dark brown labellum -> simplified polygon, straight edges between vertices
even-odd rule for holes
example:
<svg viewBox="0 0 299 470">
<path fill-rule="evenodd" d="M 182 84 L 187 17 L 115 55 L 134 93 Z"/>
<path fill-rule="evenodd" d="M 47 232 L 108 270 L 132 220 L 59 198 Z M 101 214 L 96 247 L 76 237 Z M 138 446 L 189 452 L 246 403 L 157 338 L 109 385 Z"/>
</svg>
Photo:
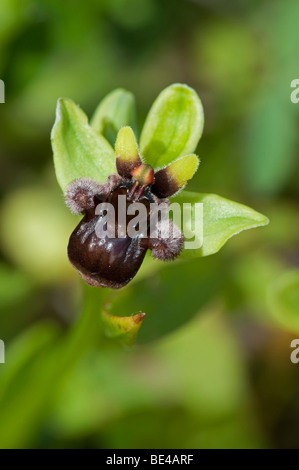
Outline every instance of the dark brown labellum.
<svg viewBox="0 0 299 470">
<path fill-rule="evenodd" d="M 172 229 L 169 238 L 162 238 L 159 224 L 164 225 L 162 220 L 157 225 L 157 238 L 150 238 L 148 232 L 131 237 L 127 234 L 118 236 L 118 222 L 120 214 L 118 212 L 118 196 L 125 196 L 126 208 L 133 202 L 142 203 L 146 209 L 146 224 L 148 230 L 151 204 L 157 205 L 161 202 L 150 189 L 154 181 L 154 174 L 152 168 L 147 165 L 138 162 L 138 166 L 128 176 L 111 175 L 105 184 L 100 184 L 90 179 L 84 178 L 76 180 L 68 186 L 66 194 L 66 202 L 69 208 L 76 214 L 85 214 L 82 219 L 71 235 L 68 246 L 68 256 L 70 261 L 88 284 L 98 287 L 107 287 L 116 289 L 125 286 L 137 273 L 148 249 L 152 252 L 153 257 L 163 260 L 174 260 L 179 254 L 183 245 L 183 236 L 177 227 L 170 223 Z M 114 232 L 113 237 L 99 236 L 96 228 L 103 214 L 97 213 L 97 205 L 102 202 L 109 202 L 115 210 Z M 126 228 L 135 215 L 130 216 L 125 213 L 125 220 Z"/>
<path fill-rule="evenodd" d="M 89 285 L 115 288 L 119 288 L 124 286 L 135 276 L 141 265 L 148 248 L 148 239 L 138 237 L 132 238 L 127 235 L 125 238 L 98 238 L 95 229 L 96 224 L 102 216 L 95 214 L 95 206 L 87 212 L 70 237 L 68 248 L 68 255 L 71 262 Z M 116 213 L 116 225 L 115 229 L 117 237 L 117 233 L 118 216 L 117 209 L 117 196 L 124 194 L 128 195 L 133 183 L 129 185 L 121 185 L 112 190 L 111 194 L 107 200 L 114 206 Z M 145 196 L 138 202 L 150 203 L 153 199 Z M 127 223 L 133 216 L 127 216 Z M 132 201 L 127 200 L 128 204 Z"/>
</svg>

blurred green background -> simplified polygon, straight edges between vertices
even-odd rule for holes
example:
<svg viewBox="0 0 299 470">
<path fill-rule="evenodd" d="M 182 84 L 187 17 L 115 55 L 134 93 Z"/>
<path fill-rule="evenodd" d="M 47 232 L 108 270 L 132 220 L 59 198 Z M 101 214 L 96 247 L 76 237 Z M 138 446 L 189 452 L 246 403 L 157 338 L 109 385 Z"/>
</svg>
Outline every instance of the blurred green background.
<svg viewBox="0 0 299 470">
<path fill-rule="evenodd" d="M 0 338 L 6 343 L 6 364 L 0 364 L 0 448 L 19 448 L 299 448 L 299 365 L 290 362 L 291 340 L 299 336 L 299 188 L 298 139 L 299 105 L 290 102 L 291 80 L 298 78 L 299 4 L 296 0 L 84 0 L 0 0 L 0 77 L 6 84 L 6 104 L 0 104 L 0 243 Z M 173 82 L 184 82 L 196 89 L 204 104 L 206 124 L 198 149 L 202 164 L 187 190 L 215 193 L 248 205 L 270 217 L 270 226 L 246 232 L 229 241 L 220 253 L 207 258 L 171 264 L 145 264 L 133 283 L 115 295 L 114 314 L 124 315 L 144 311 L 148 314 L 140 330 L 138 345 L 129 350 L 103 336 L 100 318 L 101 303 L 109 293 L 99 290 L 82 311 L 83 283 L 67 262 L 66 243 L 77 220 L 68 212 L 54 175 L 49 137 L 58 96 L 70 97 L 91 116 L 99 101 L 111 90 L 121 86 L 136 94 L 140 129 L 150 105 L 162 89 Z"/>
</svg>

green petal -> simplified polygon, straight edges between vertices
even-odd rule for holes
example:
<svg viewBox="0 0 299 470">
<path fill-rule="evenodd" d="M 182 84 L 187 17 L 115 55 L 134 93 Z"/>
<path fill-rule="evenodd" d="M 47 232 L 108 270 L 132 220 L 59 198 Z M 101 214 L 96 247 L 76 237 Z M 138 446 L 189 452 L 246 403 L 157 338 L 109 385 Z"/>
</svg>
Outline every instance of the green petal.
<svg viewBox="0 0 299 470">
<path fill-rule="evenodd" d="M 163 198 L 167 198 L 171 196 L 176 193 L 185 186 L 185 185 L 194 175 L 198 167 L 199 163 L 199 159 L 195 154 L 191 154 L 180 158 L 156 173 L 155 176 L 155 182 L 152 189 L 154 193 L 159 197 Z"/>
<path fill-rule="evenodd" d="M 134 168 L 142 163 L 139 156 L 139 152 L 137 143 L 132 129 L 128 125 L 119 131 L 115 145 L 116 161 L 116 165 L 118 173 L 122 176 L 126 177 L 130 176 L 130 173 Z"/>
<path fill-rule="evenodd" d="M 63 191 L 69 183 L 75 179 L 82 177 L 88 177 L 101 182 L 106 180 L 108 176 L 116 171 L 115 166 L 115 157 L 113 149 L 104 137 L 98 134 L 89 126 L 87 117 L 83 111 L 70 99 L 59 99 L 57 104 L 56 115 L 56 120 L 53 127 L 51 135 L 51 140 L 54 157 L 54 162 L 57 179 Z"/>
<path fill-rule="evenodd" d="M 204 117 L 202 104 L 196 92 L 191 88 L 186 85 L 180 84 L 174 84 L 163 90 L 159 95 L 152 106 L 146 119 L 142 132 L 140 140 L 140 146 L 141 154 L 145 162 L 157 169 L 167 165 L 179 157 L 194 152 L 203 131 Z"/>
<path fill-rule="evenodd" d="M 136 134 L 136 109 L 135 98 L 133 94 L 123 89 L 116 89 L 107 95 L 100 103 L 96 109 L 91 121 L 91 126 L 97 133 L 101 134 L 114 146 L 117 134 L 123 126 L 132 126 Z"/>
<path fill-rule="evenodd" d="M 181 256 L 186 258 L 201 256 L 207 256 L 218 252 L 227 241 L 228 239 L 244 230 L 261 226 L 267 225 L 269 222 L 268 218 L 252 209 L 242 204 L 226 199 L 214 194 L 203 194 L 183 191 L 170 202 L 177 202 L 181 205 L 184 203 L 203 203 L 203 237 L 201 241 L 201 233 L 196 233 L 195 236 L 199 242 L 202 241 L 202 246 L 196 249 L 184 249 Z M 191 211 L 191 227 L 194 227 L 194 210 Z M 184 221 L 183 228 L 188 222 L 188 216 Z"/>
</svg>

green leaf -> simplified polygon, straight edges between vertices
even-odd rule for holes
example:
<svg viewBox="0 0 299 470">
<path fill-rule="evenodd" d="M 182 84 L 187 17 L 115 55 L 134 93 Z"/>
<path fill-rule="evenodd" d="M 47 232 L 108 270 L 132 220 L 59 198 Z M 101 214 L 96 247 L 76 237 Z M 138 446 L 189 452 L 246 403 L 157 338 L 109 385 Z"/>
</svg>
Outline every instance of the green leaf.
<svg viewBox="0 0 299 470">
<path fill-rule="evenodd" d="M 134 345 L 138 332 L 145 316 L 145 313 L 140 313 L 130 316 L 121 317 L 112 315 L 105 311 L 102 311 L 102 318 L 103 320 L 105 333 L 107 337 L 117 339 L 123 344 L 130 346 Z"/>
<path fill-rule="evenodd" d="M 299 270 L 294 270 L 285 272 L 273 281 L 270 285 L 268 291 L 267 300 L 270 311 L 275 319 L 286 328 L 296 333 L 299 333 Z"/>
<path fill-rule="evenodd" d="M 54 155 L 54 162 L 57 179 L 62 189 L 65 190 L 66 186 L 72 181 L 77 178 L 84 177 L 89 177 L 99 181 L 105 181 L 109 175 L 115 172 L 115 157 L 113 149 L 104 137 L 98 134 L 89 126 L 87 116 L 72 100 L 60 98 L 57 103 L 56 118 L 52 131 L 51 136 L 52 147 Z"/>
<path fill-rule="evenodd" d="M 211 259 L 205 258 L 204 259 L 196 258 L 191 260 L 179 261 L 172 263 L 160 263 L 160 268 L 140 281 L 137 281 L 118 291 L 111 301 L 109 308 L 109 313 L 126 317 L 140 309 L 147 313 L 145 325 L 138 332 L 137 343 L 143 343 L 154 340 L 182 326 L 201 310 L 210 301 L 216 299 L 226 279 L 224 272 L 225 265 L 221 265 L 219 256 Z"/>
<path fill-rule="evenodd" d="M 178 204 L 189 203 L 193 204 L 198 203 L 203 203 L 203 230 L 202 247 L 195 249 L 185 249 L 181 256 L 188 258 L 196 256 L 207 256 L 215 253 L 219 251 L 228 239 L 244 230 L 261 226 L 267 225 L 269 222 L 268 218 L 252 209 L 242 204 L 226 199 L 214 194 L 195 193 L 183 191 L 170 201 L 180 203 Z M 192 207 L 191 216 L 191 221 L 187 214 L 184 218 L 182 227 L 184 228 L 191 222 L 192 230 L 194 226 L 194 207 Z M 201 236 L 200 231 L 195 233 L 195 237 L 200 241 Z"/>
<path fill-rule="evenodd" d="M 136 135 L 136 109 L 135 98 L 133 94 L 123 89 L 116 89 L 107 95 L 100 103 L 96 109 L 91 121 L 91 126 L 97 133 L 101 134 L 114 146 L 118 132 L 122 127 L 127 126 L 132 127 Z"/>
<path fill-rule="evenodd" d="M 153 104 L 146 119 L 141 135 L 140 142 L 141 153 L 146 163 L 148 163 L 156 169 L 165 166 L 181 156 L 193 153 L 202 134 L 204 121 L 203 107 L 197 93 L 191 88 L 186 85 L 180 84 L 173 84 L 161 92 Z"/>
</svg>

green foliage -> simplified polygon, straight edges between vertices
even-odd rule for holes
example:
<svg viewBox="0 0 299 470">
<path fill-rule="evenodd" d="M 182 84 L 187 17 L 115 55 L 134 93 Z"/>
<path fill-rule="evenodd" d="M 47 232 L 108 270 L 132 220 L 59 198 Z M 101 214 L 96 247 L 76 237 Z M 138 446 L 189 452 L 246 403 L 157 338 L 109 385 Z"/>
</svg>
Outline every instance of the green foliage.
<svg viewBox="0 0 299 470">
<path fill-rule="evenodd" d="M 248 389 L 243 360 L 238 353 L 238 345 L 231 333 L 227 317 L 220 312 L 212 312 L 206 311 L 204 315 L 198 316 L 175 333 L 153 344 L 136 349 L 124 356 L 115 349 L 107 349 L 100 359 L 98 353 L 91 353 L 74 369 L 59 398 L 51 418 L 51 424 L 58 434 L 60 439 L 74 439 L 96 433 L 97 438 L 105 448 L 167 448 L 176 445 L 184 448 L 229 447 L 261 447 L 263 443 L 257 432 L 257 426 L 250 417 L 251 412 L 247 393 Z"/>
<path fill-rule="evenodd" d="M 276 321 L 277 321 L 286 328 L 297 334 L 299 333 L 299 270 L 293 270 L 284 273 L 279 276 L 270 283 L 267 297 L 269 309 Z"/>
<path fill-rule="evenodd" d="M 108 94 L 100 103 L 95 111 L 91 121 L 91 127 L 98 133 L 103 135 L 108 140 L 110 144 L 114 146 L 119 129 L 128 125 L 133 128 L 135 134 L 137 130 L 136 125 L 136 111 L 135 98 L 133 94 L 123 89 L 117 89 Z"/>
<path fill-rule="evenodd" d="M 115 171 L 114 153 L 112 148 L 105 138 L 98 134 L 89 126 L 87 118 L 83 111 L 71 100 L 67 99 L 59 99 L 56 112 L 56 120 L 52 131 L 51 138 L 54 157 L 55 169 L 58 181 L 63 191 L 70 182 L 79 177 L 89 177 L 99 181 L 105 181 L 107 177 Z"/>
<path fill-rule="evenodd" d="M 8 366 L 4 366 L 0 373 L 1 386 L 0 391 L 0 410 L 2 418 L 2 423 L 6 430 L 1 440 L 1 448 L 20 448 L 27 447 L 36 435 L 36 431 L 47 410 L 45 404 L 53 402 L 52 391 L 53 383 L 57 387 L 65 380 L 70 372 L 87 350 L 94 348 L 100 339 L 102 334 L 99 310 L 97 315 L 97 307 L 104 297 L 103 289 L 93 296 L 88 295 L 90 289 L 86 288 L 87 294 L 84 308 L 81 317 L 68 332 L 62 334 L 56 325 L 46 325 L 42 323 L 34 327 L 25 334 L 16 339 L 11 348 L 7 360 Z M 27 433 L 22 432 L 26 426 Z M 34 392 L 34 401 L 31 397 Z M 14 412 L 18 408 L 18 413 Z"/>
<path fill-rule="evenodd" d="M 272 21 L 268 22 L 263 34 L 267 35 L 267 39 L 275 51 L 269 59 L 269 76 L 273 77 L 272 86 L 265 80 L 255 99 L 253 110 L 250 114 L 245 130 L 247 134 L 248 144 L 245 148 L 244 158 L 245 176 L 251 189 L 254 194 L 278 194 L 289 179 L 296 166 L 296 145 L 298 134 L 296 123 L 298 116 L 298 106 L 294 106 L 290 99 L 290 83 L 297 75 L 297 69 L 294 58 L 299 37 L 298 29 L 295 25 L 299 14 L 299 3 L 292 0 L 287 0 L 283 5 L 278 2 L 277 8 L 273 10 L 271 17 Z"/>
<path fill-rule="evenodd" d="M 290 342 L 298 335 L 298 226 L 299 167 L 296 155 L 299 104 L 290 103 L 290 81 L 298 77 L 298 0 L 250 1 L 184 1 L 162 2 L 158 0 L 65 0 L 0 0 L 0 77 L 6 84 L 6 103 L 0 105 L 1 130 L 0 213 L 0 337 L 5 342 L 6 364 L 0 364 L 0 447 L 51 448 L 298 448 L 298 366 L 290 362 Z M 107 289 L 86 288 L 67 260 L 66 247 L 69 235 L 78 221 L 64 206 L 63 195 L 55 180 L 48 137 L 58 97 L 71 97 L 80 107 L 78 113 L 72 110 L 74 122 L 65 121 L 60 148 L 71 164 L 59 161 L 60 183 L 64 189 L 75 161 L 81 159 L 72 143 L 76 122 L 85 136 L 81 110 L 92 116 L 90 128 L 93 143 L 102 131 L 114 169 L 113 145 L 118 127 L 128 124 L 140 142 L 134 120 L 134 97 L 119 86 L 135 91 L 138 105 L 138 127 L 141 131 L 152 102 L 161 90 L 173 81 L 189 83 L 200 92 L 205 111 L 205 131 L 196 151 L 202 162 L 187 188 L 197 200 L 205 195 L 205 204 L 220 217 L 211 221 L 210 235 L 205 234 L 203 249 L 183 251 L 182 258 L 173 263 L 161 263 L 148 254 L 137 276 L 124 289 L 112 293 Z M 130 339 L 126 335 L 113 339 L 105 337 L 103 317 L 103 304 L 117 322 L 141 311 L 147 312 L 133 348 L 119 346 L 118 340 Z M 266 214 L 272 222 L 266 230 L 248 230 L 232 240 L 214 256 L 202 256 L 205 249 L 217 250 L 227 236 L 248 224 L 263 223 L 262 217 L 243 208 L 240 217 L 229 217 L 240 209 L 236 203 L 225 203 L 229 226 L 213 204 L 221 197 L 206 193 L 216 193 L 236 201 L 243 202 Z M 88 149 L 88 168 L 93 178 L 105 178 Z M 95 128 L 95 106 L 109 92 L 111 107 L 105 97 L 97 109 L 99 128 Z M 82 177 L 81 168 L 72 177 Z"/>
<path fill-rule="evenodd" d="M 145 161 L 156 169 L 165 166 L 181 156 L 187 155 L 195 151 L 203 130 L 204 118 L 202 104 L 196 92 L 191 88 L 185 85 L 178 84 L 174 84 L 162 91 L 153 104 L 146 119 L 140 138 L 140 147 L 141 153 Z"/>
<path fill-rule="evenodd" d="M 181 256 L 189 258 L 196 256 L 207 256 L 218 252 L 228 239 L 244 230 L 266 225 L 270 222 L 265 216 L 244 205 L 229 200 L 213 194 L 207 194 L 193 193 L 184 191 L 172 200 L 181 204 L 188 203 L 194 204 L 199 203 L 203 203 L 203 243 L 200 248 L 192 250 L 184 250 Z M 195 215 L 194 206 L 192 206 L 191 217 L 187 217 L 183 222 L 187 226 L 195 227 Z M 195 232 L 195 239 L 201 240 L 200 235 Z"/>
<path fill-rule="evenodd" d="M 109 310 L 112 314 L 126 316 L 141 310 L 147 313 L 137 338 L 137 343 L 143 343 L 156 340 L 181 327 L 200 311 L 220 293 L 224 282 L 224 274 L 215 256 L 212 263 L 205 259 L 197 259 L 169 264 L 164 264 L 157 270 L 148 274 L 142 280 L 137 279 L 134 283 L 121 290 L 117 295 L 111 298 Z"/>
<path fill-rule="evenodd" d="M 63 280 L 69 276 L 71 272 L 65 251 L 65 247 L 74 224 L 75 220 L 63 205 L 60 193 L 44 182 L 43 183 L 21 188 L 11 192 L 3 202 L 1 215 L 2 225 L 1 241 L 8 256 L 20 267 L 39 283 L 57 282 L 57 278 Z M 30 211 L 30 217 L 28 220 L 28 211 Z M 60 246 L 63 240 L 64 246 Z"/>
</svg>

